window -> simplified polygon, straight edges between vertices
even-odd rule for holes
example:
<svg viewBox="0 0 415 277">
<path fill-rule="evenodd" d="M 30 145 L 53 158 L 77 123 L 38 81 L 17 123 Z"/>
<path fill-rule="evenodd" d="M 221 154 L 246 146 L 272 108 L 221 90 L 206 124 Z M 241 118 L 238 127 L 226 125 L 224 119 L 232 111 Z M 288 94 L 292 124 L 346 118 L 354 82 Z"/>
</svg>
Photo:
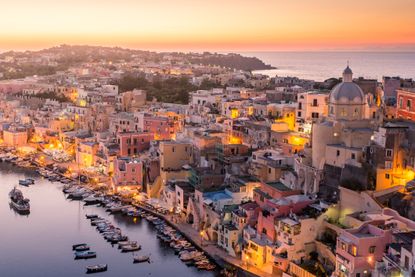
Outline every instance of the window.
<svg viewBox="0 0 415 277">
<path fill-rule="evenodd" d="M 172 147 L 172 151 L 174 154 L 175 150 L 175 147 Z"/>
<path fill-rule="evenodd" d="M 411 108 L 412 100 L 409 100 L 408 98 L 407 103 L 407 110 L 411 110 Z"/>
<path fill-rule="evenodd" d="M 340 150 L 336 150 L 336 155 L 337 157 L 340 156 Z"/>
<path fill-rule="evenodd" d="M 402 108 L 403 106 L 403 99 L 404 98 L 400 97 L 399 102 L 399 108 Z"/>
<path fill-rule="evenodd" d="M 302 102 L 299 102 L 298 105 L 298 109 L 301 110 L 302 110 Z"/>
<path fill-rule="evenodd" d="M 319 118 L 319 113 L 315 112 L 313 112 L 311 116 L 313 117 L 311 118 Z"/>
<path fill-rule="evenodd" d="M 318 105 L 318 103 L 317 99 L 313 99 L 313 104 L 311 104 L 315 107 L 319 106 Z"/>
<path fill-rule="evenodd" d="M 296 116 L 301 117 L 301 111 L 298 111 L 298 115 Z"/>
<path fill-rule="evenodd" d="M 341 111 L 340 115 L 343 116 L 347 116 L 347 113 L 345 108 L 342 108 Z"/>
<path fill-rule="evenodd" d="M 351 159 L 355 160 L 356 158 L 356 154 L 355 153 L 351 153 Z"/>
<path fill-rule="evenodd" d="M 390 179 L 390 174 L 386 173 L 385 176 L 386 179 Z"/>
<path fill-rule="evenodd" d="M 390 161 L 385 161 L 385 168 L 387 169 L 391 169 L 392 167 L 392 162 Z"/>
<path fill-rule="evenodd" d="M 369 248 L 369 253 L 371 254 L 375 253 L 376 247 L 377 246 L 372 246 L 370 247 Z"/>
<path fill-rule="evenodd" d="M 357 256 L 357 248 L 354 244 L 351 248 L 351 253 L 353 256 Z"/>
<path fill-rule="evenodd" d="M 393 153 L 393 150 L 391 149 L 386 149 L 386 157 L 390 157 L 388 158 L 392 157 Z"/>
</svg>

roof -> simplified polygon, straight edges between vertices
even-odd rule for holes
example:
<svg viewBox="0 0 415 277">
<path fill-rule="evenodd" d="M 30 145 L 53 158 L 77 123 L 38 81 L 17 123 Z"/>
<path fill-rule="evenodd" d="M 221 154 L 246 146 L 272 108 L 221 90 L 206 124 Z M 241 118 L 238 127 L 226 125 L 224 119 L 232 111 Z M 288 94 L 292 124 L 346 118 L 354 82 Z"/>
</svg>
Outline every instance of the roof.
<svg viewBox="0 0 415 277">
<path fill-rule="evenodd" d="M 275 182 L 267 182 L 266 184 L 280 191 L 290 191 L 292 190 L 283 184 L 283 183 L 277 181 Z"/>
<path fill-rule="evenodd" d="M 298 224 L 300 223 L 292 219 L 288 218 L 285 218 L 280 221 L 288 225 L 293 226 Z"/>
<path fill-rule="evenodd" d="M 343 103 L 345 102 L 349 102 L 361 104 L 364 104 L 365 98 L 364 99 L 364 94 L 360 87 L 356 84 L 352 82 L 344 82 L 337 84 L 332 90 L 330 94 L 330 98 L 329 98 L 331 103 L 335 103 L 339 101 Z"/>
</svg>

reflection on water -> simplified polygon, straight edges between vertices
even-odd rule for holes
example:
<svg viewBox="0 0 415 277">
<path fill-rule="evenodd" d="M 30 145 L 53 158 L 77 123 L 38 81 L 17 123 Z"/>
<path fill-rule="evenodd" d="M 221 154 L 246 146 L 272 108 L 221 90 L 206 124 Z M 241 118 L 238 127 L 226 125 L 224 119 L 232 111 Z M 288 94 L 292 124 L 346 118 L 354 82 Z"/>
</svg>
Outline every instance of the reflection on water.
<svg viewBox="0 0 415 277">
<path fill-rule="evenodd" d="M 17 168 L 9 164 L 0 163 L 0 260 L 0 277 L 22 276 L 41 277 L 69 277 L 85 275 L 85 265 L 101 263 L 108 263 L 108 271 L 96 275 L 101 276 L 215 276 L 212 272 L 199 271 L 193 267 L 188 267 L 179 260 L 174 251 L 157 239 L 154 227 L 145 220 L 140 218 L 135 219 L 120 215 L 108 215 L 103 208 L 92 206 L 83 206 L 81 202 L 67 200 L 61 190 L 63 185 L 59 183 L 52 183 L 30 171 Z M 140 255 L 151 255 L 151 263 L 133 264 L 132 253 L 121 253 L 117 246 L 111 246 L 94 228 L 85 217 L 85 213 L 95 213 L 110 219 L 132 240 L 136 240 L 143 246 Z M 16 185 L 22 191 L 24 196 L 30 199 L 31 207 L 31 213 L 27 216 L 17 215 L 9 206 L 8 192 Z M 73 244 L 86 242 L 91 246 L 91 250 L 97 252 L 97 258 L 88 260 L 74 260 L 71 248 Z M 36 184 L 29 187 L 18 186 L 18 180 L 29 176 L 36 180 Z"/>
</svg>

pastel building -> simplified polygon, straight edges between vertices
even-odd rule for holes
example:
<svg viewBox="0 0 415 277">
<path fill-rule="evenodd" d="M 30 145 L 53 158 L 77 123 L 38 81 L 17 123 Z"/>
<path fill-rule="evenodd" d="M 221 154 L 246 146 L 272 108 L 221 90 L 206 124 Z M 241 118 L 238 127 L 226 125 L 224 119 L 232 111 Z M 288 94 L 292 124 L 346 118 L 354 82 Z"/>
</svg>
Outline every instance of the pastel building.
<svg viewBox="0 0 415 277">
<path fill-rule="evenodd" d="M 397 103 L 396 118 L 404 119 L 406 120 L 415 121 L 415 89 L 413 88 L 403 88 L 397 90 Z"/>
<path fill-rule="evenodd" d="M 149 149 L 150 147 L 150 142 L 155 139 L 153 133 L 133 132 L 125 132 L 117 134 L 117 139 L 120 149 L 119 156 L 136 156 L 140 153 Z"/>
<path fill-rule="evenodd" d="M 3 140 L 4 144 L 9 146 L 18 147 L 26 145 L 28 140 L 28 131 L 24 128 L 16 127 L 12 126 L 8 129 L 3 131 Z"/>
<path fill-rule="evenodd" d="M 126 187 L 130 188 L 141 189 L 143 185 L 143 163 L 140 159 L 127 157 L 120 157 L 115 160 L 114 168 L 113 183 L 115 189 L 117 190 L 121 188 L 126 188 Z"/>
<path fill-rule="evenodd" d="M 372 222 L 366 223 L 357 228 L 353 229 L 344 230 L 338 238 L 336 248 L 336 273 L 339 277 L 362 276 L 371 276 L 371 273 L 374 269 L 376 261 L 381 261 L 387 244 L 392 241 L 392 230 L 385 229 L 377 226 Z"/>
<path fill-rule="evenodd" d="M 76 161 L 79 165 L 82 168 L 91 167 L 95 165 L 96 159 L 96 155 L 98 151 L 98 143 L 91 141 L 83 141 L 79 143 L 79 144 L 76 151 Z"/>
</svg>

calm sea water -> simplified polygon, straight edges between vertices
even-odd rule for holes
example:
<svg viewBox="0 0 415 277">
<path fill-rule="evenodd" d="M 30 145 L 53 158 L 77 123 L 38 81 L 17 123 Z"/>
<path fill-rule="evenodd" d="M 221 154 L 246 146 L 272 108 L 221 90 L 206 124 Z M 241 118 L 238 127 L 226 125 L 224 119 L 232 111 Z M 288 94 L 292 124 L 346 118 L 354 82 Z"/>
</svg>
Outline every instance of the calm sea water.
<svg viewBox="0 0 415 277">
<path fill-rule="evenodd" d="M 359 76 L 381 80 L 382 76 L 399 76 L 407 78 L 415 78 L 415 52 L 245 52 L 241 55 L 250 56 L 254 56 L 262 60 L 266 63 L 278 68 L 275 70 L 257 71 L 261 73 L 267 74 L 273 77 L 276 75 L 281 76 L 295 76 L 306 79 L 310 79 L 320 81 L 333 77 L 340 77 L 344 68 L 346 67 L 348 61 L 354 73 L 354 78 Z"/>
<path fill-rule="evenodd" d="M 131 218 L 120 215 L 108 215 L 103 208 L 91 206 L 84 207 L 81 202 L 67 200 L 61 190 L 63 185 L 59 183 L 52 183 L 26 170 L 19 169 L 8 164 L 0 163 L 0 277 L 9 277 L 27 276 L 34 277 L 64 277 L 85 276 L 85 266 L 90 264 L 107 263 L 109 268 L 107 272 L 97 273 L 96 276 L 164 276 L 215 276 L 213 272 L 199 271 L 193 267 L 188 267 L 182 263 L 170 248 L 157 239 L 155 229 L 144 219 L 139 219 L 135 221 Z M 133 264 L 132 253 L 121 253 L 119 249 L 106 242 L 85 217 L 85 213 L 95 213 L 110 219 L 119 227 L 133 240 L 137 240 L 142 246 L 141 255 L 151 254 L 152 263 Z M 8 192 L 18 183 L 19 178 L 29 177 L 36 178 L 36 185 L 28 187 L 17 186 L 23 191 L 24 196 L 30 199 L 31 207 L 31 213 L 27 216 L 17 215 L 9 206 Z M 97 254 L 97 258 L 88 260 L 73 260 L 72 244 L 87 242 Z"/>
</svg>

